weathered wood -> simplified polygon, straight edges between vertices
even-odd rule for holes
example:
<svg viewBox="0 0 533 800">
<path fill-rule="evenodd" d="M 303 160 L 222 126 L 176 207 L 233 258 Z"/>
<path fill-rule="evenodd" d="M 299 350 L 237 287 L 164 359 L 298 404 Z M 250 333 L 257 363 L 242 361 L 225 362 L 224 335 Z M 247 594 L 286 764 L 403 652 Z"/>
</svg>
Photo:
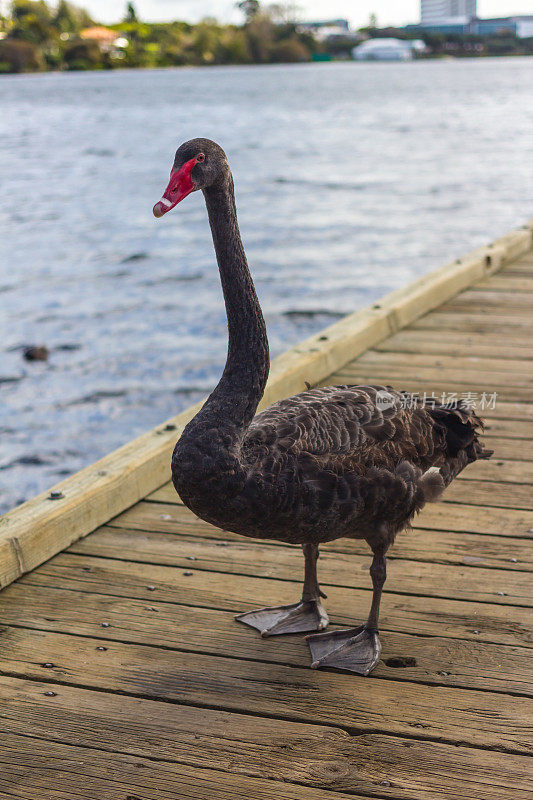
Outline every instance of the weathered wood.
<svg viewBox="0 0 533 800">
<path fill-rule="evenodd" d="M 383 352 L 378 349 L 368 350 L 351 363 L 374 369 L 401 367 L 407 366 L 410 371 L 419 367 L 445 368 L 467 373 L 467 377 L 477 379 L 477 372 L 485 373 L 493 372 L 497 377 L 503 372 L 513 373 L 508 377 L 513 383 L 518 375 L 526 379 L 531 378 L 531 366 L 520 359 L 501 359 L 494 357 L 480 357 L 474 352 L 467 356 L 447 355 L 437 355 L 420 352 L 416 353 L 392 353 Z"/>
<path fill-rule="evenodd" d="M 152 752 L 147 752 L 147 758 L 120 756 L 102 751 L 97 742 L 89 751 L 76 744 L 70 745 L 21 736 L 6 736 L 3 740 L 0 756 L 0 790 L 4 799 L 33 800 L 38 797 L 50 800 L 94 800 L 99 797 L 109 800 L 142 800 L 157 800 L 199 800 L 247 800 L 252 797 L 258 800 L 339 800 L 347 795 L 270 779 L 266 781 L 244 775 L 244 769 L 234 774 L 223 763 L 219 770 L 205 768 L 205 761 L 193 767 L 154 759 Z M 349 794 L 359 800 L 363 800 L 362 796 Z"/>
<path fill-rule="evenodd" d="M 444 496 L 444 502 L 458 502 L 478 505 L 529 510 L 533 510 L 533 493 L 530 486 L 519 484 L 499 483 L 491 481 L 480 481 L 455 480 L 447 489 Z"/>
<path fill-rule="evenodd" d="M 533 271 L 533 259 L 530 255 L 526 254 L 515 261 L 505 266 L 502 271 L 506 276 L 519 275 L 517 276 L 530 275 Z"/>
<path fill-rule="evenodd" d="M 485 508 L 474 505 L 470 506 L 460 503 L 429 503 L 413 521 L 413 527 L 435 530 L 466 532 L 531 538 L 531 530 L 533 526 L 532 512 L 513 509 Z M 127 528 L 158 532 L 178 532 L 184 535 L 198 535 L 198 527 L 195 520 L 183 506 L 166 503 L 141 502 L 108 523 L 112 527 Z M 228 538 L 228 534 L 222 533 L 217 528 L 201 529 L 215 538 Z"/>
<path fill-rule="evenodd" d="M 112 529 L 107 533 L 103 531 L 101 548 L 107 558 L 132 554 L 128 547 L 137 547 L 138 559 L 145 562 L 176 565 L 187 569 L 220 571 L 258 577 L 275 577 L 282 580 L 290 580 L 304 568 L 300 548 L 293 547 L 273 548 L 267 544 L 236 540 L 223 549 L 210 539 L 171 543 L 168 537 L 145 536 L 143 551 L 142 542 L 134 533 L 124 537 L 121 549 L 116 533 L 119 529 Z M 464 559 L 452 570 L 435 560 L 424 562 L 391 557 L 388 564 L 388 587 L 407 594 L 420 594 L 428 596 L 472 600 L 476 602 L 500 602 L 507 605 L 533 606 L 532 577 L 525 571 L 483 567 L 476 551 L 471 551 L 471 564 L 477 564 L 474 570 Z M 324 586 L 344 586 L 354 588 L 365 588 L 369 583 L 368 571 L 371 560 L 370 550 L 363 555 L 345 550 L 343 558 L 339 559 L 336 551 L 323 547 L 321 553 L 319 575 Z M 67 553 L 57 557 L 60 563 L 69 563 Z M 196 556 L 196 562 L 190 563 L 189 555 Z M 514 552 L 511 545 L 508 552 Z"/>
<path fill-rule="evenodd" d="M 97 761 L 107 753 L 123 770 L 127 758 L 144 766 L 127 773 L 127 786 L 133 791 L 140 786 L 146 800 L 166 796 L 149 794 L 151 785 L 162 791 L 172 779 L 172 800 L 176 800 L 176 786 L 180 785 L 180 798 L 224 800 L 239 798 L 266 800 L 292 800 L 298 798 L 317 800 L 341 800 L 337 792 L 347 792 L 356 800 L 360 791 L 366 796 L 393 797 L 404 800 L 462 800 L 467 797 L 477 800 L 527 800 L 529 759 L 522 756 L 418 740 L 371 734 L 352 736 L 337 728 L 297 723 L 125 697 L 111 704 L 97 692 L 63 686 L 52 700 L 43 696 L 46 689 L 58 689 L 52 684 L 23 682 L 0 678 L 0 693 L 5 702 L 5 724 L 11 738 L 32 731 L 38 754 L 38 741 L 61 736 L 56 747 L 72 746 L 92 748 L 87 757 L 98 774 L 115 774 L 114 762 Z M 83 798 L 114 800 L 100 785 Z M 310 795 L 293 783 L 315 787 Z M 155 757 L 159 759 L 151 766 L 140 759 Z M 192 775 L 195 794 L 186 793 Z M 29 795 L 27 800 L 47 796 L 43 793 Z M 43 743 L 51 757 L 53 744 Z M 280 795 L 277 781 L 285 781 Z M 234 794 L 224 794 L 226 786 Z M 77 755 L 78 764 L 86 759 Z M 213 771 L 204 770 L 207 763 Z"/>
<path fill-rule="evenodd" d="M 141 499 L 168 479 L 170 454 L 176 438 L 199 407 L 195 406 L 169 421 L 170 431 L 164 424 L 54 487 L 64 496 L 52 502 L 45 492 L 0 519 L 0 587 L 4 586 Z M 274 360 L 261 408 L 280 398 L 303 390 L 306 380 L 314 384 L 341 368 L 347 361 L 443 303 L 474 283 L 497 271 L 504 265 L 529 251 L 532 244 L 531 225 L 502 237 L 488 247 L 481 248 L 395 292 L 370 307 L 349 316 Z M 512 396 L 506 388 L 510 400 L 522 399 L 530 383 L 513 375 L 512 381 L 519 383 Z M 514 319 L 521 326 L 528 326 L 526 317 Z"/>
<path fill-rule="evenodd" d="M 533 386 L 533 376 L 525 373 L 517 374 L 498 373 L 489 371 L 457 372 L 452 368 L 440 367 L 427 367 L 415 364 L 411 366 L 398 364 L 385 367 L 366 365 L 357 360 L 344 366 L 335 376 L 339 376 L 344 383 L 349 382 L 354 384 L 377 383 L 403 385 L 406 380 L 418 383 L 420 391 L 427 390 L 429 395 L 431 387 L 445 385 L 449 388 L 446 392 L 455 391 L 455 387 L 462 387 L 459 391 L 491 394 L 496 391 L 499 398 L 510 401 L 514 400 L 531 401 Z"/>
<path fill-rule="evenodd" d="M 407 327 L 377 344 L 374 348 L 381 352 L 426 353 L 448 355 L 485 357 L 502 359 L 525 360 L 533 359 L 533 349 L 530 336 L 517 334 L 504 336 L 497 332 L 473 333 L 468 334 L 451 330 L 428 330 L 421 336 L 420 331 L 411 327 Z"/>
<path fill-rule="evenodd" d="M 460 331 L 467 335 L 471 333 L 493 333 L 497 331 L 504 336 L 512 335 L 516 332 L 523 336 L 531 332 L 533 325 L 530 317 L 525 315 L 494 313 L 487 314 L 480 311 L 475 312 L 462 309 L 461 311 L 445 310 L 441 307 L 430 314 L 424 315 L 411 323 L 411 328 L 417 330 L 441 330 Z"/>
<path fill-rule="evenodd" d="M 477 289 L 471 288 L 463 292 L 452 300 L 443 305 L 443 309 L 447 308 L 468 309 L 476 310 L 482 307 L 486 313 L 490 310 L 494 308 L 498 314 L 498 309 L 503 308 L 507 310 L 516 309 L 519 313 L 527 316 L 531 309 L 531 305 L 533 300 L 529 292 L 517 291 L 513 290 L 507 291 L 486 289 L 479 287 Z"/>
<path fill-rule="evenodd" d="M 308 668 L 310 656 L 300 636 L 286 636 L 273 640 L 249 635 L 249 631 L 236 623 L 231 612 L 171 603 L 157 603 L 147 607 L 146 601 L 93 594 L 84 597 L 73 591 L 48 587 L 20 587 L 15 584 L 6 591 L 0 620 L 1 624 L 52 632 L 97 637 L 108 647 L 115 641 L 165 647 L 165 648 L 291 665 Z M 373 672 L 374 677 L 518 694 L 533 695 L 533 652 L 531 648 L 516 647 L 441 636 L 424 636 L 391 632 L 384 629 L 380 633 L 385 655 Z M 104 618 L 110 625 L 105 629 L 97 622 Z"/>
<path fill-rule="evenodd" d="M 529 461 L 516 461 L 499 458 L 499 454 L 495 454 L 489 461 L 478 461 L 468 467 L 458 478 L 458 482 L 467 481 L 495 481 L 503 483 L 518 484 L 529 484 L 533 483 L 533 464 Z"/>
<path fill-rule="evenodd" d="M 23 578 L 20 585 L 60 588 L 86 593 L 143 599 L 148 606 L 168 602 L 230 611 L 236 613 L 267 605 L 277 605 L 294 602 L 301 594 L 301 576 L 303 565 L 293 571 L 292 579 L 282 580 L 277 579 L 277 563 L 270 562 L 274 578 L 187 569 L 99 558 L 63 554 Z M 474 603 L 458 599 L 402 594 L 392 591 L 398 587 L 388 585 L 384 594 L 379 626 L 385 630 L 523 646 L 533 645 L 530 608 L 493 603 Z M 333 585 L 327 587 L 327 609 L 332 623 L 347 626 L 357 624 L 367 615 L 371 597 L 369 577 L 364 589 Z M 106 619 L 94 620 L 96 634 Z"/>
<path fill-rule="evenodd" d="M 523 293 L 533 293 L 533 279 L 530 274 L 518 275 L 506 269 L 499 273 L 481 281 L 470 288 L 473 290 L 480 290 L 501 291 L 507 292 L 511 291 Z M 533 273 L 533 270 L 528 271 Z"/>
<path fill-rule="evenodd" d="M 115 559 L 157 564 L 210 569 L 209 564 L 214 563 L 226 568 L 228 559 L 239 563 L 239 554 L 244 552 L 249 560 L 258 557 L 257 544 L 262 548 L 261 556 L 268 557 L 275 563 L 278 557 L 278 544 L 236 537 L 228 554 L 224 554 L 219 542 L 208 535 L 193 538 L 178 536 L 174 533 L 160 533 L 121 529 L 104 526 L 87 539 L 76 542 L 65 552 Z M 530 540 L 486 535 L 456 533 L 416 529 L 399 535 L 394 545 L 389 551 L 389 558 L 462 565 L 488 567 L 506 570 L 530 571 L 533 567 L 533 550 Z M 350 539 L 340 539 L 320 546 L 320 553 L 345 553 L 369 558 L 368 546 L 365 541 Z M 288 545 L 284 545 L 291 553 L 299 553 L 299 549 Z M 191 560 L 191 547 L 195 551 Z"/>
<path fill-rule="evenodd" d="M 527 754 L 533 752 L 533 699 L 506 695 L 505 704 L 497 693 L 372 678 L 364 682 L 364 691 L 354 692 L 353 676 L 230 658 L 216 657 L 183 651 L 178 654 L 166 649 L 116 642 L 104 652 L 96 651 L 102 640 L 24 629 L 6 628 L 2 637 L 3 646 L 0 652 L 0 670 L 10 675 L 44 681 L 50 680 L 88 688 L 98 687 L 107 691 L 244 713 L 253 708 L 254 713 L 295 721 L 342 727 L 355 733 L 376 732 L 404 736 L 415 734 L 419 738 Z M 41 660 L 55 665 L 46 668 Z M 398 697 L 403 711 L 398 714 Z"/>
</svg>

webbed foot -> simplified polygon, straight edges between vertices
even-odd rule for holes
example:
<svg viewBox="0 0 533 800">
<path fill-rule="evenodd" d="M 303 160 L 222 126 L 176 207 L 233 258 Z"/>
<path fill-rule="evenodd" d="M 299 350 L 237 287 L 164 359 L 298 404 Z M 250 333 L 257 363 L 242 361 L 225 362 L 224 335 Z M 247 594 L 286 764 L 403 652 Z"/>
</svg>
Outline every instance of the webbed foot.
<svg viewBox="0 0 533 800">
<path fill-rule="evenodd" d="M 326 611 L 319 600 L 311 600 L 278 607 L 268 607 L 251 611 L 236 615 L 235 619 L 259 630 L 263 637 L 280 634 L 297 633 L 316 630 L 320 631 L 325 629 L 329 621 Z"/>
<path fill-rule="evenodd" d="M 381 645 L 377 631 L 369 629 L 364 625 L 358 627 L 324 634 L 313 634 L 306 637 L 313 659 L 312 668 L 330 668 L 348 671 L 367 676 L 378 663 L 381 652 Z"/>
</svg>

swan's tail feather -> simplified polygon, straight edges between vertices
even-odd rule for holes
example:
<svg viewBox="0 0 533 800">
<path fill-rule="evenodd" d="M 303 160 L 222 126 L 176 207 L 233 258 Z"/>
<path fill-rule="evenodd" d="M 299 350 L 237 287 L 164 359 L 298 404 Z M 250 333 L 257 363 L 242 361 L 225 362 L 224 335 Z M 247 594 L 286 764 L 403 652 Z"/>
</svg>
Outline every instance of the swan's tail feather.
<svg viewBox="0 0 533 800">
<path fill-rule="evenodd" d="M 441 430 L 444 437 L 446 452 L 446 461 L 440 470 L 445 486 L 449 485 L 454 478 L 469 464 L 477 460 L 490 458 L 494 451 L 485 449 L 479 437 L 484 429 L 484 422 L 465 401 L 461 400 L 458 404 L 452 406 L 437 403 L 434 407 L 426 409 L 432 418 L 436 427 Z"/>
<path fill-rule="evenodd" d="M 423 495 L 423 502 L 435 502 L 440 499 L 446 487 L 444 479 L 438 467 L 430 467 L 421 477 L 419 483 L 420 489 Z"/>
</svg>

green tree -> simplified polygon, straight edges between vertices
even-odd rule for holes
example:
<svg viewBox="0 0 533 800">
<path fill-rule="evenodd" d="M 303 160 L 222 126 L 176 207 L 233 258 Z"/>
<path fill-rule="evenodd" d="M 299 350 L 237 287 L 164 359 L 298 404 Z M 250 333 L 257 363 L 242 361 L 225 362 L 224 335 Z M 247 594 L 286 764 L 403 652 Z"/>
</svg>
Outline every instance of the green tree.
<svg viewBox="0 0 533 800">
<path fill-rule="evenodd" d="M 310 56 L 309 50 L 295 37 L 282 40 L 274 45 L 271 50 L 270 57 L 273 62 L 285 63 L 304 62 L 309 60 Z"/>
<path fill-rule="evenodd" d="M 61 33 L 66 33 L 71 34 L 79 31 L 81 27 L 80 25 L 79 16 L 73 6 L 65 0 L 60 0 L 54 17 L 53 18 L 52 23 L 57 30 Z"/>
<path fill-rule="evenodd" d="M 132 2 L 127 2 L 125 21 L 129 23 L 137 23 L 138 19 L 135 8 Z"/>
<path fill-rule="evenodd" d="M 253 63 L 267 63 L 270 59 L 270 54 L 275 38 L 275 27 L 269 16 L 259 12 L 246 26 L 246 32 L 248 43 Z"/>
<path fill-rule="evenodd" d="M 244 13 L 245 17 L 246 23 L 249 23 L 260 11 L 260 4 L 259 0 L 242 0 L 235 5 Z"/>
<path fill-rule="evenodd" d="M 297 3 L 289 2 L 279 2 L 270 4 L 267 9 L 267 12 L 270 17 L 276 24 L 289 25 L 294 25 L 300 16 L 300 8 Z"/>
<path fill-rule="evenodd" d="M 251 62 L 251 57 L 245 32 L 242 28 L 238 28 L 231 26 L 227 26 L 222 32 L 216 50 L 216 63 L 223 64 L 242 64 Z"/>
<path fill-rule="evenodd" d="M 15 0 L 12 7 L 12 27 L 10 33 L 10 38 L 27 41 L 37 45 L 42 45 L 57 38 L 57 33 L 53 26 L 51 11 L 43 0 Z"/>
<path fill-rule="evenodd" d="M 0 73 L 18 73 L 38 71 L 44 69 L 45 64 L 42 56 L 37 46 L 30 42 L 7 38 L 8 39 L 0 40 Z"/>
<path fill-rule="evenodd" d="M 99 47 L 97 43 L 91 40 L 77 40 L 68 46 L 65 51 L 64 56 L 65 62 L 69 70 L 88 70 L 97 69 L 102 66 L 102 55 Z"/>
</svg>

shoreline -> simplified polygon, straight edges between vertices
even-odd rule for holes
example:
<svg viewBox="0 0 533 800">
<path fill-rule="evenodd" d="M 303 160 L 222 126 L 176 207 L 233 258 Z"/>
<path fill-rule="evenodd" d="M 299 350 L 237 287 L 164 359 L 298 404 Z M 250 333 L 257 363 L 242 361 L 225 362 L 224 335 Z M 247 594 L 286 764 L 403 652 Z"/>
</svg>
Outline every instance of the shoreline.
<svg viewBox="0 0 533 800">
<path fill-rule="evenodd" d="M 405 61 L 340 59 L 332 59 L 328 61 L 313 61 L 280 63 L 280 62 L 263 63 L 257 62 L 245 64 L 241 63 L 184 65 L 153 66 L 122 66 L 114 68 L 79 69 L 73 70 L 39 70 L 23 72 L 0 72 L 0 78 L 20 78 L 30 76 L 93 74 L 119 74 L 133 72 L 159 72 L 234 69 L 238 70 L 254 68 L 303 68 L 317 66 L 321 68 L 336 65 L 341 65 L 353 64 L 359 67 L 372 65 L 400 67 L 412 66 L 419 63 L 482 62 L 495 60 L 500 61 L 504 59 L 513 60 L 533 58 L 533 54 L 521 54 L 514 54 L 463 56 L 431 56 Z"/>
</svg>

